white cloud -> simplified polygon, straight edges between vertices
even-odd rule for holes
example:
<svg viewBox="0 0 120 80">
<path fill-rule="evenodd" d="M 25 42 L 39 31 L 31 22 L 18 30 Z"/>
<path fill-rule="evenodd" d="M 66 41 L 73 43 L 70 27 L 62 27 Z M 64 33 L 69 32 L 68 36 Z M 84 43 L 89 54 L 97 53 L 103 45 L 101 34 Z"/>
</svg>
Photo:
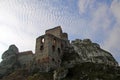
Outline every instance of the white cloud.
<svg viewBox="0 0 120 80">
<path fill-rule="evenodd" d="M 120 45 L 120 36 L 119 38 L 120 30 L 120 13 L 119 15 L 120 11 L 120 1 L 118 0 L 114 0 L 111 5 L 111 9 L 110 7 L 112 13 L 113 13 L 114 18 L 115 16 L 115 20 L 114 24 L 113 29 L 112 28 L 109 34 L 108 38 L 105 43 L 105 47 L 109 50 L 111 50 L 115 49 L 120 51 L 119 47 L 120 47 L 119 43 Z M 116 52 L 117 52 L 117 51 L 116 50 Z"/>
<path fill-rule="evenodd" d="M 119 51 L 120 53 L 120 36 L 119 38 L 120 32 L 120 13 L 119 15 L 120 11 L 120 1 L 118 0 L 113 0 L 112 5 L 111 3 L 110 9 L 114 18 L 115 19 L 114 24 L 111 29 L 108 35 L 106 40 L 104 42 L 103 48 L 104 48 L 109 51 L 112 52 L 113 55 L 119 62 L 120 58 L 119 60 L 120 55 Z"/>
<path fill-rule="evenodd" d="M 113 55 L 118 61 L 118 57 L 115 56 L 119 56 L 120 58 L 120 53 L 119 55 L 120 49 L 119 50 L 120 46 L 120 36 L 119 38 L 120 30 L 120 13 L 119 15 L 120 11 L 120 1 L 118 0 L 113 0 L 111 5 L 109 8 L 108 4 L 100 3 L 95 3 L 94 5 L 96 4 L 95 8 L 91 7 L 88 6 L 91 6 L 95 1 L 95 0 L 91 2 L 90 0 L 79 0 L 79 9 L 81 13 L 82 14 L 86 13 L 89 9 L 89 13 L 91 17 L 90 16 L 90 20 L 87 21 L 86 19 L 85 23 L 87 23 L 86 28 L 89 29 L 87 33 L 87 36 L 89 36 L 89 38 L 94 39 L 92 40 L 97 39 L 99 40 L 101 38 L 103 42 L 100 42 L 103 44 L 101 44 L 104 49 L 110 51 Z"/>
<path fill-rule="evenodd" d="M 119 38 L 120 32 L 120 25 L 115 25 L 113 28 L 113 30 L 111 30 L 107 38 L 104 43 L 103 48 L 111 52 L 113 55 L 117 60 L 118 61 L 120 62 L 120 36 Z"/>
<path fill-rule="evenodd" d="M 120 47 L 119 43 L 120 45 L 120 36 L 119 38 L 120 31 L 120 1 L 118 0 L 114 0 L 111 5 L 111 10 L 113 14 L 113 15 L 115 18 L 115 23 L 113 27 L 113 29 L 111 29 L 111 31 L 109 35 L 108 39 L 106 43 L 107 48 L 110 50 L 113 48 L 119 48 Z M 108 45 L 107 46 L 107 44 L 108 44 Z"/>
<path fill-rule="evenodd" d="M 85 13 L 87 9 L 92 7 L 95 0 L 79 0 L 78 3 L 78 5 L 80 13 L 81 14 Z"/>
<path fill-rule="evenodd" d="M 100 3 L 99 1 L 99 3 L 95 0 L 79 0 L 79 4 L 80 2 L 79 6 L 78 4 L 80 12 L 83 14 L 85 13 L 85 14 L 87 13 L 88 18 L 87 20 L 83 19 L 84 20 L 86 25 L 85 24 L 83 30 L 87 30 L 86 35 L 86 37 L 90 38 L 94 40 L 94 39 L 98 39 L 95 37 L 99 37 L 97 36 L 101 35 L 101 38 L 108 35 L 109 33 L 109 29 L 111 26 L 112 19 L 110 14 L 107 13 L 110 13 L 109 7 L 108 5 L 104 3 Z"/>
<path fill-rule="evenodd" d="M 112 11 L 114 16 L 118 22 L 119 24 L 120 22 L 120 0 L 113 0 L 111 7 L 111 11 Z"/>
<path fill-rule="evenodd" d="M 113 49 L 120 51 L 120 44 L 119 46 L 120 42 L 120 36 L 119 38 L 120 30 L 120 25 L 115 25 L 112 30 L 111 30 L 107 39 L 106 39 L 104 47 L 111 51 L 111 50 L 115 50 Z M 117 51 L 116 50 L 116 52 L 117 52 Z"/>
<path fill-rule="evenodd" d="M 91 11 L 91 15 L 92 19 L 90 22 L 90 24 L 93 30 L 96 31 L 102 29 L 100 30 L 104 29 L 103 30 L 109 29 L 107 28 L 110 27 L 111 19 L 110 21 L 109 14 L 108 15 L 109 8 L 104 4 L 100 4 L 102 5 L 99 5 L 97 9 L 93 11 Z"/>
</svg>

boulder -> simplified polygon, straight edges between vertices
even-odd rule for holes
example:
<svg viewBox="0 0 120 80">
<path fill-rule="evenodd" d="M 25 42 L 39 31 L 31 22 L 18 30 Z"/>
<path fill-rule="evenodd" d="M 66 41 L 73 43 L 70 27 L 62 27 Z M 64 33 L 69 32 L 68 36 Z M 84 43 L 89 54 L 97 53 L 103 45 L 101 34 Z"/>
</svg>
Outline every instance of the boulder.
<svg viewBox="0 0 120 80">
<path fill-rule="evenodd" d="M 6 75 L 10 73 L 12 70 L 13 69 L 14 69 L 16 64 L 18 63 L 17 60 L 17 54 L 19 53 L 18 48 L 14 45 L 10 45 L 8 49 L 8 50 L 5 51 L 2 56 L 2 60 L 0 64 L 0 76 Z"/>
</svg>

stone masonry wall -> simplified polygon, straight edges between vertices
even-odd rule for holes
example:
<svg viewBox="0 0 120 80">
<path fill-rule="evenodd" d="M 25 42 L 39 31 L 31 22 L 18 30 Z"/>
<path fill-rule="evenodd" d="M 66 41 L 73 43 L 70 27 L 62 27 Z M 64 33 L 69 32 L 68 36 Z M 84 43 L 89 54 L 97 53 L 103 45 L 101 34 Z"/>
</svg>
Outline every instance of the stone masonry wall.
<svg viewBox="0 0 120 80">
<path fill-rule="evenodd" d="M 51 34 L 59 38 L 61 38 L 62 32 L 62 30 L 60 26 L 54 28 L 47 30 L 46 30 L 45 34 Z"/>
</svg>

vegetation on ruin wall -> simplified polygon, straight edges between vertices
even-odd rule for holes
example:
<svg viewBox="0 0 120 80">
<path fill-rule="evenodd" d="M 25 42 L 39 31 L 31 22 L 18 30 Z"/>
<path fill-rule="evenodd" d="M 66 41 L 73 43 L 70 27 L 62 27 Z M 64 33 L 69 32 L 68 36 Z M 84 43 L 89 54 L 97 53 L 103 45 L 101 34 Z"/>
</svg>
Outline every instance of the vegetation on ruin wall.
<svg viewBox="0 0 120 80">
<path fill-rule="evenodd" d="M 48 72 L 50 73 L 37 73 L 33 75 L 29 76 L 28 77 L 26 80 L 53 80 L 53 76 L 52 73 Z"/>
<path fill-rule="evenodd" d="M 62 80 L 89 80 L 87 79 L 92 80 L 100 79 L 103 80 L 120 80 L 120 70 L 115 70 L 117 69 L 112 66 L 108 66 L 101 64 L 87 63 L 84 63 L 77 65 L 73 68 L 69 69 L 69 72 L 65 79 Z"/>
<path fill-rule="evenodd" d="M 21 70 L 17 70 L 10 74 L 11 75 L 6 76 L 2 79 L 0 79 L 1 80 L 53 80 L 53 73 L 52 72 L 48 72 L 47 74 L 47 72 L 45 73 L 41 72 L 43 73 L 38 72 L 34 73 L 35 74 L 30 73 L 26 70 L 22 70 L 21 68 Z"/>
<path fill-rule="evenodd" d="M 66 77 L 67 78 L 62 79 L 65 80 L 89 80 L 87 79 L 92 80 L 100 79 L 103 80 L 120 80 L 120 69 L 118 68 L 114 68 L 113 66 L 109 66 L 101 64 L 87 63 L 80 63 L 82 64 L 77 64 L 75 67 L 68 69 L 69 71 Z M 47 73 L 46 71 L 46 73 L 40 72 L 32 73 L 28 73 L 28 71 L 26 70 L 16 70 L 16 71 L 12 73 L 8 76 L 7 76 L 0 80 L 53 80 L 53 71 Z"/>
</svg>

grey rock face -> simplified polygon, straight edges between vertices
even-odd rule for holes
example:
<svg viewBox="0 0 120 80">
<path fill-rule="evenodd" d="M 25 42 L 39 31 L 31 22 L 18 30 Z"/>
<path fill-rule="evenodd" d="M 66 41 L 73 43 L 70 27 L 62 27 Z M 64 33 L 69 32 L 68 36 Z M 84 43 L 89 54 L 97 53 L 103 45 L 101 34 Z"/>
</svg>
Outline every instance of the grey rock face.
<svg viewBox="0 0 120 80">
<path fill-rule="evenodd" d="M 75 52 L 74 48 L 71 46 L 70 46 L 66 48 L 65 47 L 63 55 L 62 60 L 61 66 L 64 66 L 66 68 L 70 68 L 74 67 L 74 66 L 80 59 L 80 58 L 77 52 Z"/>
<path fill-rule="evenodd" d="M 71 44 L 74 48 L 75 52 L 77 52 L 78 53 L 80 58 L 80 62 L 87 62 L 100 63 L 104 63 L 104 64 L 117 66 L 118 64 L 111 54 L 108 52 L 100 48 L 99 44 L 95 43 L 91 43 L 93 42 L 89 39 L 86 39 L 82 40 L 76 39 L 74 42 L 73 40 Z"/>
<path fill-rule="evenodd" d="M 61 80 L 66 77 L 66 76 L 68 72 L 68 70 L 62 67 L 59 68 L 54 71 L 54 75 L 53 76 L 54 80 Z"/>
<path fill-rule="evenodd" d="M 2 58 L 3 60 L 11 57 L 16 55 L 18 53 L 18 49 L 15 45 L 11 45 L 8 50 L 3 53 Z"/>
<path fill-rule="evenodd" d="M 12 62 L 13 64 L 16 60 L 17 56 L 16 56 L 19 52 L 18 53 L 18 49 L 15 45 L 11 45 L 8 50 L 3 53 L 2 58 L 3 60 L 0 65 L 2 66 L 10 64 L 8 65 L 12 65 Z"/>
<path fill-rule="evenodd" d="M 14 68 L 14 66 L 17 62 L 17 55 L 19 52 L 18 53 L 18 49 L 15 45 L 11 45 L 8 50 L 3 53 L 2 58 L 3 59 L 1 63 L 0 64 L 0 76 L 1 76 L 10 72 L 11 72 L 12 68 Z"/>
<path fill-rule="evenodd" d="M 5 51 L 2 56 L 2 62 L 0 64 L 0 77 L 5 76 L 3 75 L 7 75 L 16 69 L 21 68 L 30 68 L 33 60 L 34 56 L 32 52 L 33 51 L 19 52 L 18 48 L 14 45 L 10 45 L 8 49 L 8 50 Z"/>
<path fill-rule="evenodd" d="M 89 39 L 79 40 L 81 39 L 77 39 L 73 41 L 72 42 L 69 46 L 64 48 L 62 57 L 61 58 L 61 63 L 60 68 L 56 69 L 54 73 L 54 80 L 60 80 L 66 77 L 67 73 L 68 73 L 68 69 L 72 68 L 77 64 L 86 62 L 99 63 L 105 64 L 107 65 L 118 66 L 118 63 L 117 62 L 110 53 L 100 48 L 100 45 L 96 43 L 91 43 L 93 42 Z M 9 50 L 7 50 L 3 53 L 2 58 L 3 59 L 1 63 L 0 64 L 0 78 L 5 75 L 9 74 L 10 73 L 20 66 L 19 68 L 28 69 L 29 71 L 29 68 L 33 70 L 35 66 L 35 68 L 37 68 L 34 59 L 35 58 L 33 53 L 32 52 L 32 51 L 21 52 L 21 54 L 18 49 L 15 45 L 11 45 L 8 49 Z M 45 68 L 47 66 L 43 67 L 41 67 L 41 71 L 43 69 L 44 71 L 44 67 L 46 70 L 47 73 L 50 69 L 49 68 Z"/>
</svg>

